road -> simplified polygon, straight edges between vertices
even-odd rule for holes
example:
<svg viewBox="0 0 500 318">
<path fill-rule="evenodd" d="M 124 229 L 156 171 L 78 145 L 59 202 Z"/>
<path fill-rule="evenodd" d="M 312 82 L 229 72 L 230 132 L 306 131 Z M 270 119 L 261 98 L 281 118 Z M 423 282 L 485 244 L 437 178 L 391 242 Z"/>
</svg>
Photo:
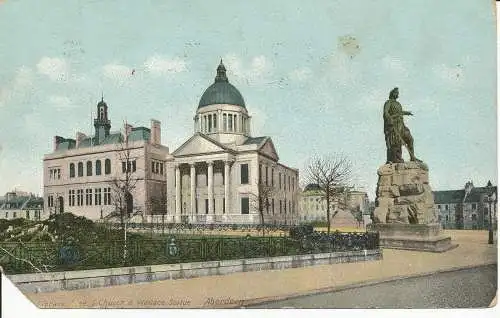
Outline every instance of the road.
<svg viewBox="0 0 500 318">
<path fill-rule="evenodd" d="M 497 288 L 497 265 L 485 266 L 415 278 L 411 278 L 369 286 L 354 288 L 341 291 L 299 297 L 251 306 L 247 308 L 387 308 L 411 308 L 415 309 L 436 308 L 464 308 L 487 307 L 495 296 Z"/>
</svg>

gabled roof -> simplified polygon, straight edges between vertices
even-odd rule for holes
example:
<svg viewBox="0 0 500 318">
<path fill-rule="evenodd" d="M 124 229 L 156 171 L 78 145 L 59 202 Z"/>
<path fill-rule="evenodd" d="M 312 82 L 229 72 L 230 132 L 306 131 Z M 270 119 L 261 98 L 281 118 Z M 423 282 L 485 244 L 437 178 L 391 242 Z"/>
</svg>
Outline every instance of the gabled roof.
<svg viewBox="0 0 500 318">
<path fill-rule="evenodd" d="M 243 144 L 244 145 L 249 145 L 254 144 L 259 145 L 264 142 L 267 138 L 270 138 L 267 136 L 263 136 L 259 137 L 251 137 L 247 138 Z"/>
<path fill-rule="evenodd" d="M 211 138 L 202 133 L 197 132 L 185 142 L 175 150 L 172 154 L 174 156 L 182 156 L 194 154 L 204 154 L 212 152 L 227 152 L 234 153 L 234 150 Z"/>
</svg>

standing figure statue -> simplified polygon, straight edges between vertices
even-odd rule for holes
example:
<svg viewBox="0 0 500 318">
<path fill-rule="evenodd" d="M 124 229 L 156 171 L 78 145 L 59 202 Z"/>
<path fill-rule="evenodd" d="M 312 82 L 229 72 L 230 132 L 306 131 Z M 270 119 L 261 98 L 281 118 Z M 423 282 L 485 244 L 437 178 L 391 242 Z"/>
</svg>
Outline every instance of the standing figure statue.
<svg viewBox="0 0 500 318">
<path fill-rule="evenodd" d="M 404 162 L 402 155 L 402 146 L 404 145 L 408 150 L 410 157 L 410 161 L 421 161 L 416 158 L 414 153 L 413 138 L 409 129 L 405 126 L 403 118 L 404 115 L 413 116 L 411 112 L 403 110 L 401 104 L 396 100 L 399 96 L 399 91 L 397 87 L 390 91 L 389 99 L 385 102 L 383 114 L 384 124 L 384 131 L 387 150 L 387 163 L 400 163 Z"/>
</svg>

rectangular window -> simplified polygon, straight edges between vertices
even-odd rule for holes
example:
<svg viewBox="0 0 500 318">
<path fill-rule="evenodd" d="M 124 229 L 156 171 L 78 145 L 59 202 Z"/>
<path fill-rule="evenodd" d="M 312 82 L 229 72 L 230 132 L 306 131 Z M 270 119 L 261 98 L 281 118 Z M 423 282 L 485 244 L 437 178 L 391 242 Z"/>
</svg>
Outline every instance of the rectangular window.
<svg viewBox="0 0 500 318">
<path fill-rule="evenodd" d="M 272 198 L 272 203 L 271 201 L 272 207 L 272 213 L 274 216 L 275 212 L 275 209 L 274 198 Z"/>
<path fill-rule="evenodd" d="M 279 189 L 283 188 L 282 187 L 282 182 L 281 173 L 279 173 Z"/>
<path fill-rule="evenodd" d="M 476 208 L 476 203 L 472 203 L 472 209 L 475 210 Z"/>
<path fill-rule="evenodd" d="M 29 221 L 30 217 L 30 212 L 28 209 L 26 212 L 26 219 L 28 219 Z"/>
<path fill-rule="evenodd" d="M 209 205 L 208 207 L 209 203 L 209 200 L 207 199 L 205 199 L 205 214 L 208 214 L 209 212 Z"/>
<path fill-rule="evenodd" d="M 223 214 L 225 214 L 225 208 L 226 210 L 225 206 L 226 204 L 225 203 L 225 199 L 224 197 L 222 201 L 223 205 L 223 209 L 221 210 L 223 210 Z"/>
<path fill-rule="evenodd" d="M 160 163 L 160 172 L 159 170 L 160 175 L 163 175 L 163 163 Z"/>
<path fill-rule="evenodd" d="M 245 197 L 241 198 L 241 214 L 249 214 L 249 199 L 248 197 Z"/>
<path fill-rule="evenodd" d="M 155 173 L 155 163 L 153 160 L 151 163 L 151 172 L 154 173 Z"/>
<path fill-rule="evenodd" d="M 440 210 L 441 210 L 441 205 L 437 205 L 437 209 Z"/>
<path fill-rule="evenodd" d="M 13 212 L 13 218 L 17 218 L 17 213 L 15 212 Z"/>
<path fill-rule="evenodd" d="M 260 184 L 264 183 L 262 181 L 263 170 L 262 172 L 262 164 L 259 164 L 259 168 L 258 173 L 259 174 L 258 178 L 259 184 Z"/>
<path fill-rule="evenodd" d="M 96 188 L 95 191 L 95 205 L 96 205 L 100 206 L 102 202 L 101 199 L 101 190 L 100 188 Z"/>
<path fill-rule="evenodd" d="M 132 172 L 136 172 L 136 160 L 135 160 L 133 161 L 132 162 Z"/>
<path fill-rule="evenodd" d="M 5 212 L 5 218 L 8 218 L 8 212 Z"/>
<path fill-rule="evenodd" d="M 249 177 L 248 164 L 241 164 L 240 167 L 240 178 L 241 184 L 248 184 L 249 182 Z"/>
<path fill-rule="evenodd" d="M 445 205 L 445 210 L 448 210 L 449 208 L 449 206 L 447 205 Z"/>
<path fill-rule="evenodd" d="M 280 205 L 280 209 L 279 210 L 281 215 L 282 213 L 282 200 L 279 201 Z"/>
<path fill-rule="evenodd" d="M 274 169 L 271 169 L 271 186 L 274 187 Z"/>
<path fill-rule="evenodd" d="M 265 172 L 265 180 L 266 178 L 265 183 L 267 186 L 268 184 L 268 168 L 266 165 Z"/>
<path fill-rule="evenodd" d="M 231 114 L 227 115 L 229 116 L 228 119 L 228 131 L 233 131 L 233 123 L 232 116 Z"/>
<path fill-rule="evenodd" d="M 109 205 L 113 204 L 111 202 L 111 188 L 107 187 L 109 188 L 104 188 L 103 193 L 104 191 L 104 205 Z"/>
<path fill-rule="evenodd" d="M 223 117 L 223 131 L 226 132 L 227 130 L 227 116 L 224 112 Z"/>
</svg>

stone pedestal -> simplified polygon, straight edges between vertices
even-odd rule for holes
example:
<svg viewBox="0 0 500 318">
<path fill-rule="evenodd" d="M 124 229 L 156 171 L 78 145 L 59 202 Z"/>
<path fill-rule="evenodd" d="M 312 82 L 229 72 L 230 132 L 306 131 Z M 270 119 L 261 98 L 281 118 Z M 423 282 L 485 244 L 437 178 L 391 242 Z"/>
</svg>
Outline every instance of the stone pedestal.
<svg viewBox="0 0 500 318">
<path fill-rule="evenodd" d="M 457 246 L 451 243 L 451 238 L 445 235 L 438 223 L 437 212 L 434 207 L 433 195 L 429 182 L 428 168 L 423 162 L 387 163 L 378 169 L 378 176 L 376 206 L 373 216 L 373 223 L 367 226 L 367 231 L 379 232 L 381 246 L 387 248 L 406 249 L 437 252 L 447 251 Z"/>
</svg>

